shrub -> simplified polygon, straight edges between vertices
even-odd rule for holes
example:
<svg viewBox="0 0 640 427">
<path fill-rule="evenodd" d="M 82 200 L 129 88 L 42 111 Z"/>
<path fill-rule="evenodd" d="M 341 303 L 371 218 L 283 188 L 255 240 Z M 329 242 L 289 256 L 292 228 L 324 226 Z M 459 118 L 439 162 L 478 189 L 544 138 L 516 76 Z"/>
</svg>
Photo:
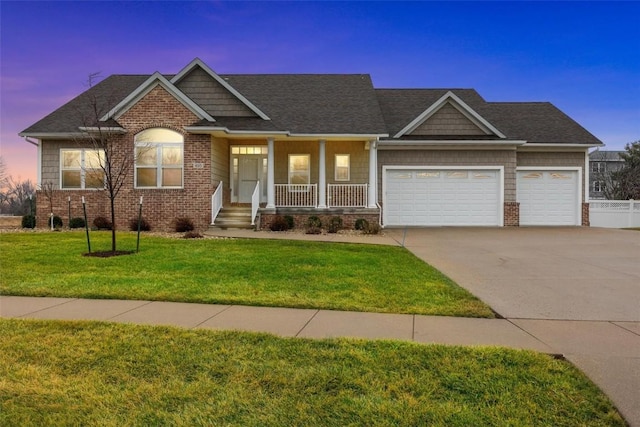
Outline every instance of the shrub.
<svg viewBox="0 0 640 427">
<path fill-rule="evenodd" d="M 204 238 L 203 237 L 203 235 L 197 232 L 193 231 L 189 231 L 184 234 L 183 238 L 188 239 Z"/>
<path fill-rule="evenodd" d="M 360 219 L 356 219 L 354 226 L 355 230 L 361 230 L 361 231 L 368 227 L 369 224 L 367 220 L 363 218 L 358 218 Z"/>
<path fill-rule="evenodd" d="M 284 216 L 277 215 L 274 219 L 270 226 L 270 230 L 273 231 L 286 231 L 290 229 L 289 223 Z"/>
<path fill-rule="evenodd" d="M 93 226 L 98 229 L 101 230 L 111 230 L 112 228 L 112 224 L 107 218 L 102 216 L 97 216 L 93 221 Z"/>
<path fill-rule="evenodd" d="M 380 225 L 377 223 L 368 223 L 366 227 L 362 230 L 363 234 L 376 235 L 380 233 L 381 229 Z"/>
<path fill-rule="evenodd" d="M 81 228 L 85 227 L 85 222 L 84 218 L 78 217 L 74 217 L 76 218 L 71 218 L 69 222 L 69 227 L 72 229 Z"/>
<path fill-rule="evenodd" d="M 322 222 L 320 218 L 317 216 L 313 215 L 308 217 L 306 225 L 308 229 L 309 228 L 315 227 L 316 228 L 322 228 Z"/>
<path fill-rule="evenodd" d="M 330 218 L 328 226 L 328 233 L 336 233 L 343 228 L 343 221 L 341 217 L 335 216 Z"/>
<path fill-rule="evenodd" d="M 322 231 L 320 227 L 310 226 L 309 225 L 306 229 L 306 234 L 321 234 Z"/>
<path fill-rule="evenodd" d="M 288 227 L 288 229 L 294 229 L 295 227 L 295 221 L 293 216 L 289 215 L 285 215 L 284 218 L 287 223 Z"/>
<path fill-rule="evenodd" d="M 129 230 L 132 231 L 138 231 L 138 217 L 134 217 L 129 220 Z M 140 221 L 140 230 L 143 231 L 148 231 L 152 230 L 150 225 L 145 218 L 141 218 Z"/>
<path fill-rule="evenodd" d="M 48 220 L 48 225 L 50 228 L 53 221 L 53 228 L 60 228 L 63 226 L 63 222 L 60 216 L 54 215 L 52 221 L 51 216 Z"/>
<path fill-rule="evenodd" d="M 34 215 L 24 215 L 22 218 L 22 228 L 31 228 L 31 229 L 35 228 L 36 224 L 36 219 Z"/>
<path fill-rule="evenodd" d="M 178 232 L 186 232 L 193 231 L 194 229 L 193 221 L 189 218 L 185 217 L 175 218 L 175 231 Z"/>
</svg>

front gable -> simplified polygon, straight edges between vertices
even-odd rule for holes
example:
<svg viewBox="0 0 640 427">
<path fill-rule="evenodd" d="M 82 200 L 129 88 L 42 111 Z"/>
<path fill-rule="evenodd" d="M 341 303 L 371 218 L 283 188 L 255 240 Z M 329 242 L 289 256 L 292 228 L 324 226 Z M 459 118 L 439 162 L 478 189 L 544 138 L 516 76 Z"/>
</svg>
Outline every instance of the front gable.
<svg viewBox="0 0 640 427">
<path fill-rule="evenodd" d="M 164 77 L 160 73 L 156 72 L 100 119 L 101 121 L 105 122 L 112 119 L 117 120 L 137 104 L 150 93 L 159 87 L 174 99 L 191 112 L 199 119 L 214 122 L 215 119 L 183 93 Z"/>
<path fill-rule="evenodd" d="M 214 116 L 241 117 L 259 117 L 265 120 L 271 120 L 268 116 L 232 86 L 198 58 L 196 58 L 171 79 L 171 83 L 181 90 L 197 103 Z"/>
<path fill-rule="evenodd" d="M 506 138 L 506 136 L 452 92 L 449 91 L 418 116 L 395 135 L 394 138 L 399 138 L 403 136 L 490 136 L 501 138 Z"/>
</svg>

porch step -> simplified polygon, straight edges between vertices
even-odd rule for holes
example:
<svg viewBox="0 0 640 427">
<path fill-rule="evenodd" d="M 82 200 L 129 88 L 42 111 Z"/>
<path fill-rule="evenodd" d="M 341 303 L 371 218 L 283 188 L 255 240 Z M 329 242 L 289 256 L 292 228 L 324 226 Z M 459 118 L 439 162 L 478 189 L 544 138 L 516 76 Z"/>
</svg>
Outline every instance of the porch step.
<svg viewBox="0 0 640 427">
<path fill-rule="evenodd" d="M 228 229 L 226 228 L 245 229 L 252 229 L 255 227 L 251 225 L 251 208 L 231 206 L 221 209 L 211 228 Z"/>
</svg>

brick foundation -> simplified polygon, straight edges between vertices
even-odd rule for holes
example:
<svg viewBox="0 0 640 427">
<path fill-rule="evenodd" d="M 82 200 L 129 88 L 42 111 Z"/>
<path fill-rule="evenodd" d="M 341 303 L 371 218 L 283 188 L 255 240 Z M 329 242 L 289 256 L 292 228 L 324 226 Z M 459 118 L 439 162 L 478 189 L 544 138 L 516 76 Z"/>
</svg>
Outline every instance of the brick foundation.
<svg viewBox="0 0 640 427">
<path fill-rule="evenodd" d="M 324 229 L 332 217 L 337 216 L 342 218 L 344 229 L 354 229 L 356 220 L 361 218 L 365 219 L 370 223 L 379 223 L 379 213 L 376 209 L 372 209 L 351 211 L 337 210 L 329 212 L 325 211 L 288 209 L 279 210 L 260 213 L 260 218 L 256 228 L 262 230 L 269 230 L 272 223 L 276 216 L 280 216 L 291 215 L 294 219 L 295 229 L 305 229 L 307 221 L 310 216 L 315 216 L 319 217 L 323 224 Z"/>
<path fill-rule="evenodd" d="M 519 226 L 519 202 L 504 202 L 504 226 Z"/>
<path fill-rule="evenodd" d="M 582 203 L 582 217 L 581 215 L 582 222 L 582 226 L 590 226 L 590 214 L 589 203 Z"/>
</svg>

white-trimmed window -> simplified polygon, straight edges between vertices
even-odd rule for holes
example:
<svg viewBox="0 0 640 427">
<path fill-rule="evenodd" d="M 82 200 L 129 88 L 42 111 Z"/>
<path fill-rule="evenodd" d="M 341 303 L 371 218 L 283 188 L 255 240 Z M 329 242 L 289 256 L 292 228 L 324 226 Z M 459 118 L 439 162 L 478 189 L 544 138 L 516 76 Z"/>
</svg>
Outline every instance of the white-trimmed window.
<svg viewBox="0 0 640 427">
<path fill-rule="evenodd" d="M 289 165 L 288 182 L 289 184 L 298 185 L 306 185 L 310 184 L 310 155 L 306 154 L 290 154 L 288 160 Z"/>
<path fill-rule="evenodd" d="M 350 181 L 350 154 L 335 154 L 335 181 Z"/>
<path fill-rule="evenodd" d="M 104 188 L 105 182 L 105 176 L 102 167 L 104 155 L 102 150 L 88 149 L 61 149 L 60 154 L 61 168 L 60 187 L 63 189 L 100 189 Z"/>
<path fill-rule="evenodd" d="M 604 162 L 593 162 L 592 164 L 591 162 L 592 168 L 592 172 L 598 173 L 602 173 L 606 172 L 606 163 Z"/>
<path fill-rule="evenodd" d="M 604 187 L 602 182 L 600 181 L 594 181 L 593 184 L 593 191 L 596 192 L 602 192 Z"/>
<path fill-rule="evenodd" d="M 135 148 L 136 152 L 135 183 L 135 188 L 183 188 L 184 139 L 180 133 L 164 128 L 151 128 L 138 133 L 135 137 Z"/>
</svg>

